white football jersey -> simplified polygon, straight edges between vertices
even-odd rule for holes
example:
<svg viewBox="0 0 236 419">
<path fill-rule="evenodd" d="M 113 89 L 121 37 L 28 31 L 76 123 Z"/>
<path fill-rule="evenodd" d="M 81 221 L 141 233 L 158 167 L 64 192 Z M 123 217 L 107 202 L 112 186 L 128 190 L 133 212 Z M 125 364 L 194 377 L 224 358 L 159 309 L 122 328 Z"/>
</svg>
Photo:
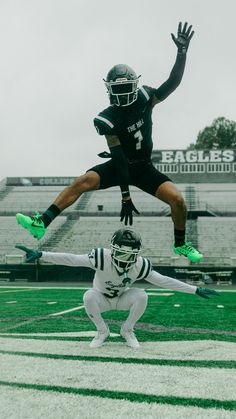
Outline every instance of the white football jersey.
<svg viewBox="0 0 236 419">
<path fill-rule="evenodd" d="M 186 293 L 195 293 L 197 287 L 185 283 L 176 279 L 162 275 L 159 273 L 153 270 L 152 265 L 149 259 L 139 256 L 138 257 L 136 263 L 133 264 L 128 271 L 118 272 L 112 262 L 111 253 L 111 249 L 101 248 L 94 248 L 89 254 L 79 255 L 67 253 L 42 252 L 41 260 L 45 262 L 50 262 L 58 265 L 87 267 L 95 270 L 95 273 L 93 281 L 93 288 L 102 293 L 109 298 L 113 298 L 119 296 L 131 285 L 135 282 L 141 280 L 145 280 L 153 284 L 163 288 L 167 288 Z"/>
<path fill-rule="evenodd" d="M 102 248 L 96 248 L 98 249 L 93 249 L 89 256 L 91 264 L 95 267 L 96 271 L 94 278 L 93 284 L 93 288 L 101 292 L 106 296 L 110 298 L 116 297 L 121 295 L 128 287 L 136 281 L 146 278 L 149 274 L 152 269 L 151 264 L 149 260 L 140 256 L 137 259 L 136 263 L 132 265 L 128 271 L 118 272 L 112 262 L 111 255 L 111 250 Z"/>
</svg>

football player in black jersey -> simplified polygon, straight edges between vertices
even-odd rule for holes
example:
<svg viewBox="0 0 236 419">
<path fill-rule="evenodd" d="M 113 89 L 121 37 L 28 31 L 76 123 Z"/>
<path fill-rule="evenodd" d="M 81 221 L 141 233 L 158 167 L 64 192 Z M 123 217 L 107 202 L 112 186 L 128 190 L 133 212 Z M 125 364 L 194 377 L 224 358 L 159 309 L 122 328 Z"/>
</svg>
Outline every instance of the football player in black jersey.
<svg viewBox="0 0 236 419">
<path fill-rule="evenodd" d="M 183 197 L 169 177 L 159 172 L 152 164 L 151 155 L 153 147 L 152 136 L 152 111 L 154 106 L 166 99 L 177 87 L 181 82 L 185 67 L 187 50 L 194 31 L 186 22 L 183 26 L 181 21 L 178 26 L 177 36 L 170 34 L 177 48 L 177 57 L 168 79 L 158 88 L 143 86 L 138 88 L 139 78 L 136 74 L 128 65 L 122 64 L 115 65 L 108 73 L 105 83 L 110 101 L 110 106 L 98 114 L 94 120 L 94 124 L 99 134 L 106 137 L 110 153 L 100 153 L 100 157 L 111 157 L 108 161 L 90 168 L 87 172 L 78 178 L 61 192 L 54 202 L 42 215 L 38 213 L 31 218 L 20 213 L 16 214 L 17 222 L 27 229 L 38 239 L 44 235 L 47 227 L 58 214 L 77 200 L 83 192 L 119 186 L 121 190 L 121 221 L 124 221 L 125 225 L 133 223 L 133 213 L 139 214 L 132 201 L 128 185 L 133 185 L 170 205 L 172 218 L 174 225 L 174 233 L 175 241 L 173 245 L 173 250 L 176 254 L 186 256 L 191 262 L 198 262 L 203 258 L 202 254 L 189 243 L 185 241 L 185 230 L 187 214 L 186 204 Z"/>
</svg>

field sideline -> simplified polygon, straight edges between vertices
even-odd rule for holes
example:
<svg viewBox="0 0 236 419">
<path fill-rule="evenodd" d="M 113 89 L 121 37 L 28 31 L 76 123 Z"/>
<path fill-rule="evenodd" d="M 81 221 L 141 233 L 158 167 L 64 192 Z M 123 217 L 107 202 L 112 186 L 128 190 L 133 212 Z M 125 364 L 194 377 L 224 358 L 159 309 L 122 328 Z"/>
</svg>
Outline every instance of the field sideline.
<svg viewBox="0 0 236 419">
<path fill-rule="evenodd" d="M 128 348 L 119 334 L 121 324 L 128 312 L 111 311 L 103 315 L 107 320 L 112 334 L 102 348 L 96 349 L 89 348 L 89 343 L 96 330 L 87 317 L 83 305 L 84 287 L 54 287 L 0 286 L 0 352 L 1 362 L 0 385 L 1 419 L 55 418 L 59 419 L 142 418 L 212 418 L 219 419 L 236 417 L 236 346 L 235 289 L 222 290 L 220 297 L 204 300 L 194 295 L 184 294 L 162 289 L 146 289 L 149 296 L 148 308 L 138 323 L 135 332 L 141 344 L 139 351 Z"/>
</svg>

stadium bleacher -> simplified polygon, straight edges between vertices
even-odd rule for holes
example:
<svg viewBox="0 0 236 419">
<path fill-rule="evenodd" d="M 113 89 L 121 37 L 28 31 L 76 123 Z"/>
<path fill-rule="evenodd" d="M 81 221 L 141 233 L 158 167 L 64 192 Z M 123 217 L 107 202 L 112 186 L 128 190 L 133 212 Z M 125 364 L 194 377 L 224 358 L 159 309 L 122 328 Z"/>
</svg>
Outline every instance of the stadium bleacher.
<svg viewBox="0 0 236 419">
<path fill-rule="evenodd" d="M 0 214 L 4 214 L 15 213 L 15 211 L 20 212 L 32 213 L 35 211 L 43 211 L 47 208 L 49 203 L 53 201 L 62 189 L 61 186 L 9 186 L 4 189 L 4 196 L 0 197 Z M 69 208 L 68 207 L 68 211 L 72 211 L 76 203 Z"/>
<path fill-rule="evenodd" d="M 199 217 L 198 222 L 198 238 L 199 247 L 205 256 L 205 260 L 204 263 L 215 264 L 217 259 L 220 265 L 233 265 L 236 261 L 236 217 Z"/>
<path fill-rule="evenodd" d="M 236 215 L 236 183 L 200 183 L 189 185 L 190 184 L 178 184 L 178 188 L 183 194 L 186 199 L 186 193 L 190 185 L 194 191 L 196 208 L 199 211 L 204 209 L 214 213 L 218 215 Z"/>
<path fill-rule="evenodd" d="M 119 190 L 115 187 L 104 190 L 99 190 L 92 194 L 86 207 L 84 211 L 88 214 L 119 214 L 120 210 L 120 202 L 121 200 Z M 140 212 L 150 215 L 163 214 L 163 215 L 169 213 L 169 206 L 161 201 L 154 198 L 153 196 L 149 195 L 135 187 L 131 186 L 130 188 L 132 196 L 133 201 L 138 203 Z"/>
<path fill-rule="evenodd" d="M 7 255 L 21 253 L 14 248 L 16 243 L 22 243 L 28 246 L 46 250 L 82 253 L 89 251 L 92 247 L 109 246 L 112 233 L 123 226 L 119 219 L 120 207 L 120 193 L 119 188 L 114 188 L 86 193 L 58 217 L 54 221 L 48 228 L 44 237 L 38 242 L 16 223 L 15 218 L 16 211 L 31 214 L 36 210 L 44 211 L 51 203 L 63 188 L 61 185 L 21 185 L 8 185 L 5 181 L 0 189 L 0 232 L 1 236 L 0 253 L 0 262 L 4 263 Z M 187 239 L 197 246 L 204 255 L 204 260 L 197 265 L 202 266 L 207 265 L 236 266 L 236 183 L 207 183 L 195 184 L 182 183 L 177 185 L 184 195 L 190 215 L 187 224 Z M 143 244 L 142 254 L 150 258 L 154 265 L 185 266 L 192 265 L 187 259 L 174 254 L 171 248 L 173 240 L 173 225 L 170 215 L 170 209 L 168 205 L 132 186 L 131 191 L 133 201 L 140 212 L 140 216 L 134 216 L 134 228 L 141 233 Z"/>
</svg>

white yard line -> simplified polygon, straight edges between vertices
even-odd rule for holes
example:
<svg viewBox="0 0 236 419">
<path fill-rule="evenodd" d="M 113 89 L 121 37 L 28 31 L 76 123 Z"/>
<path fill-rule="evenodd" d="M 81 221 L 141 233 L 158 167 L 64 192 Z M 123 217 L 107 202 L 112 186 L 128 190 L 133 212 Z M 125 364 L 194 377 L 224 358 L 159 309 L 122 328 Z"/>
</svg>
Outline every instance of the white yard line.
<svg viewBox="0 0 236 419">
<path fill-rule="evenodd" d="M 31 324 L 39 320 L 38 318 L 31 318 L 33 319 L 23 321 L 17 324 L 11 325 L 13 326 L 8 326 L 4 328 L 0 331 L 0 335 L 1 333 L 7 333 L 8 331 L 16 329 L 27 324 Z M 45 316 L 43 317 L 45 318 L 49 318 L 53 316 L 58 316 L 66 313 L 75 311 L 80 310 L 84 308 L 84 305 L 81 306 L 72 308 L 72 309 L 61 311 L 63 312 L 52 313 Z"/>
<path fill-rule="evenodd" d="M 84 308 L 84 305 L 76 307 L 75 307 L 71 309 L 66 310 L 59 312 L 50 314 L 47 316 L 56 316 L 61 315 L 66 313 L 75 311 L 80 310 Z"/>
<path fill-rule="evenodd" d="M 34 288 L 34 287 L 27 289 L 28 288 L 20 289 L 14 289 L 5 291 L 1 291 L 1 286 L 0 289 L 0 294 L 6 293 L 10 293 L 15 292 L 13 293 L 20 292 L 36 291 L 43 289 L 41 288 Z"/>
</svg>

